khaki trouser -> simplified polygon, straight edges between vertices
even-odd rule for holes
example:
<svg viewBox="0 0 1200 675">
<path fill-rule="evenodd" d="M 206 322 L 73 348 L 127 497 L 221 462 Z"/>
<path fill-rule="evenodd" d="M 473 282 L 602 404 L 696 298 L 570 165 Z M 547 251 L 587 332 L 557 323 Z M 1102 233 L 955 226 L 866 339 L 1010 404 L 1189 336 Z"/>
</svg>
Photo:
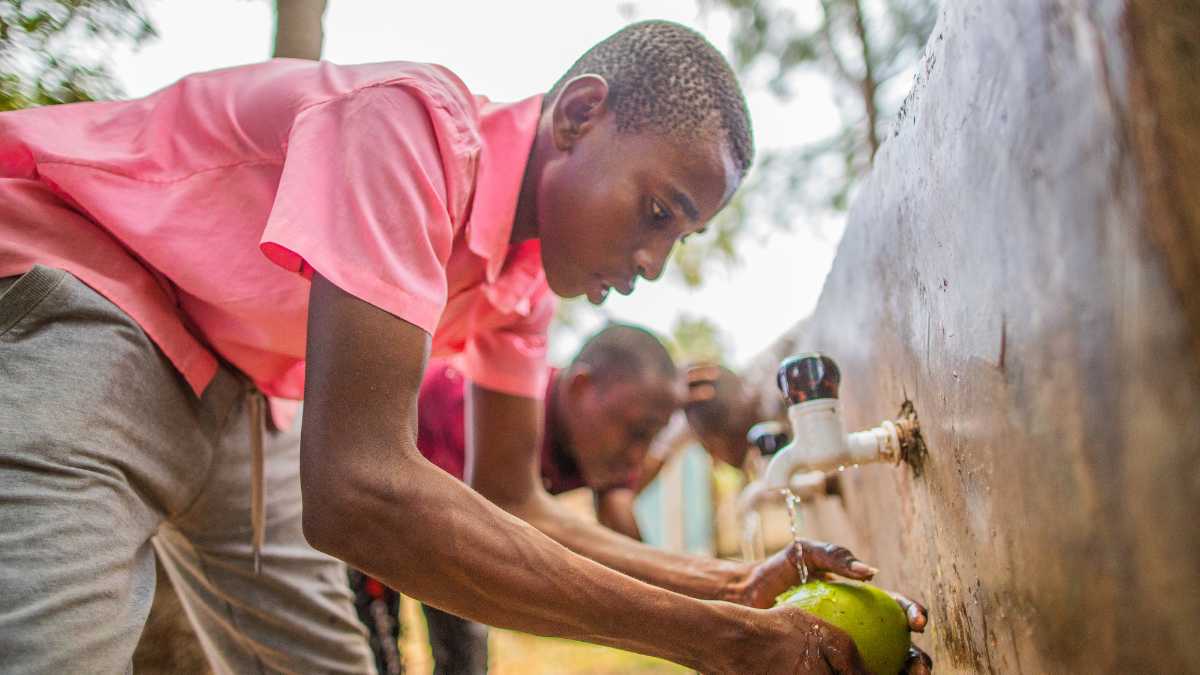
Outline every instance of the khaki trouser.
<svg viewBox="0 0 1200 675">
<path fill-rule="evenodd" d="M 374 670 L 363 630 L 355 617 L 342 563 L 309 547 L 302 535 L 297 432 L 255 431 L 264 435 L 265 534 L 260 573 L 254 572 L 251 518 L 250 386 L 225 366 L 199 399 L 130 317 L 75 278 L 61 271 L 37 267 L 23 277 L 0 280 L 0 673 L 127 673 L 154 594 L 156 554 L 172 580 L 213 669 L 219 673 L 368 673 Z"/>
</svg>

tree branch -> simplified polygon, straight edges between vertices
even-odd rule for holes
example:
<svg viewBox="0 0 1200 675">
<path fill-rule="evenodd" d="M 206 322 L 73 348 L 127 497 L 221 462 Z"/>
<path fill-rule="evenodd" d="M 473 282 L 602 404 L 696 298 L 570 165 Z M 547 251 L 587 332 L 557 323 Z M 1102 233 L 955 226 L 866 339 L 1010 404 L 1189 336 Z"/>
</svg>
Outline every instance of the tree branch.
<svg viewBox="0 0 1200 675">
<path fill-rule="evenodd" d="M 276 0 L 276 27 L 275 44 L 273 56 L 316 60 L 320 59 L 323 43 L 323 16 L 328 0 Z"/>
<path fill-rule="evenodd" d="M 861 0 L 852 0 L 852 7 L 854 11 L 854 22 L 855 32 L 861 44 L 862 58 L 864 67 L 863 76 L 859 83 L 867 119 L 867 138 L 870 151 L 870 158 L 872 162 L 880 144 L 877 127 L 879 113 L 876 98 L 878 84 L 875 79 L 870 42 L 866 31 L 864 14 Z"/>
</svg>

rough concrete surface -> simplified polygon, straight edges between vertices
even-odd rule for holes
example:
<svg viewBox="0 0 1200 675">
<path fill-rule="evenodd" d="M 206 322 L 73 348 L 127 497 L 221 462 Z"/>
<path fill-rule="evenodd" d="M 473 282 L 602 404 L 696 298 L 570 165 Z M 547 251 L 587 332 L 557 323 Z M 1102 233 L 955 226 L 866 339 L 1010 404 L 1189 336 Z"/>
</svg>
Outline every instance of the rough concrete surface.
<svg viewBox="0 0 1200 675">
<path fill-rule="evenodd" d="M 934 656 L 938 672 L 1035 673 L 1200 673 L 1200 525 L 1200 311 L 1195 310 L 1200 256 L 1197 155 L 1199 3 L 1020 0 L 947 2 L 899 121 L 855 201 L 843 241 L 815 313 L 783 337 L 746 372 L 769 389 L 778 359 L 796 351 L 822 350 L 837 358 L 843 373 L 842 398 L 848 427 L 863 428 L 895 415 L 906 398 L 914 403 L 928 451 L 920 477 L 907 466 L 872 465 L 843 473 L 844 500 L 806 509 L 809 534 L 858 544 L 858 554 L 883 570 L 878 581 L 923 599 L 931 611 L 931 629 L 919 642 Z"/>
</svg>

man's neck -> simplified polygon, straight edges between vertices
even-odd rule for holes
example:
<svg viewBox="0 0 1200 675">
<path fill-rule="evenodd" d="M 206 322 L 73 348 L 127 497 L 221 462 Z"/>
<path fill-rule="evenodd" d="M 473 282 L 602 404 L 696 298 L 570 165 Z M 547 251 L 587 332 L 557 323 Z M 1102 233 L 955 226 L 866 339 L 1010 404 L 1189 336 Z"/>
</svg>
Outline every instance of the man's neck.
<svg viewBox="0 0 1200 675">
<path fill-rule="evenodd" d="M 536 196 L 539 177 L 541 173 L 543 152 L 539 151 L 546 141 L 544 125 L 540 123 L 534 139 L 522 181 L 510 240 L 510 245 L 538 237 Z"/>
</svg>

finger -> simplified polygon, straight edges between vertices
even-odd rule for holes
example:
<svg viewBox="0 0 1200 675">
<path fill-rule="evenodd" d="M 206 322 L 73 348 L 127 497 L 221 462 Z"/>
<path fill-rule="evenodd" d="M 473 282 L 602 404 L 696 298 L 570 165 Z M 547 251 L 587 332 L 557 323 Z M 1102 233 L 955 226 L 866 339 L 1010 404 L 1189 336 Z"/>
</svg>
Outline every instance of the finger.
<svg viewBox="0 0 1200 675">
<path fill-rule="evenodd" d="M 923 632 L 928 622 L 927 611 L 922 604 L 899 593 L 887 591 L 890 596 L 898 603 L 905 612 L 908 622 L 910 630 L 917 632 Z"/>
<path fill-rule="evenodd" d="M 904 670 L 905 675 L 930 675 L 932 672 L 932 660 L 928 655 L 916 646 L 911 646 L 909 651 Z"/>
<path fill-rule="evenodd" d="M 838 545 L 814 541 L 803 541 L 802 543 L 806 565 L 810 570 L 822 572 L 832 572 L 847 578 L 864 581 L 869 580 L 877 574 L 878 570 L 868 565 L 856 557 L 846 548 Z"/>
<path fill-rule="evenodd" d="M 866 668 L 852 640 L 846 638 L 844 639 L 825 640 L 822 649 L 822 656 L 832 673 L 851 675 L 870 675 L 870 671 Z"/>
</svg>

